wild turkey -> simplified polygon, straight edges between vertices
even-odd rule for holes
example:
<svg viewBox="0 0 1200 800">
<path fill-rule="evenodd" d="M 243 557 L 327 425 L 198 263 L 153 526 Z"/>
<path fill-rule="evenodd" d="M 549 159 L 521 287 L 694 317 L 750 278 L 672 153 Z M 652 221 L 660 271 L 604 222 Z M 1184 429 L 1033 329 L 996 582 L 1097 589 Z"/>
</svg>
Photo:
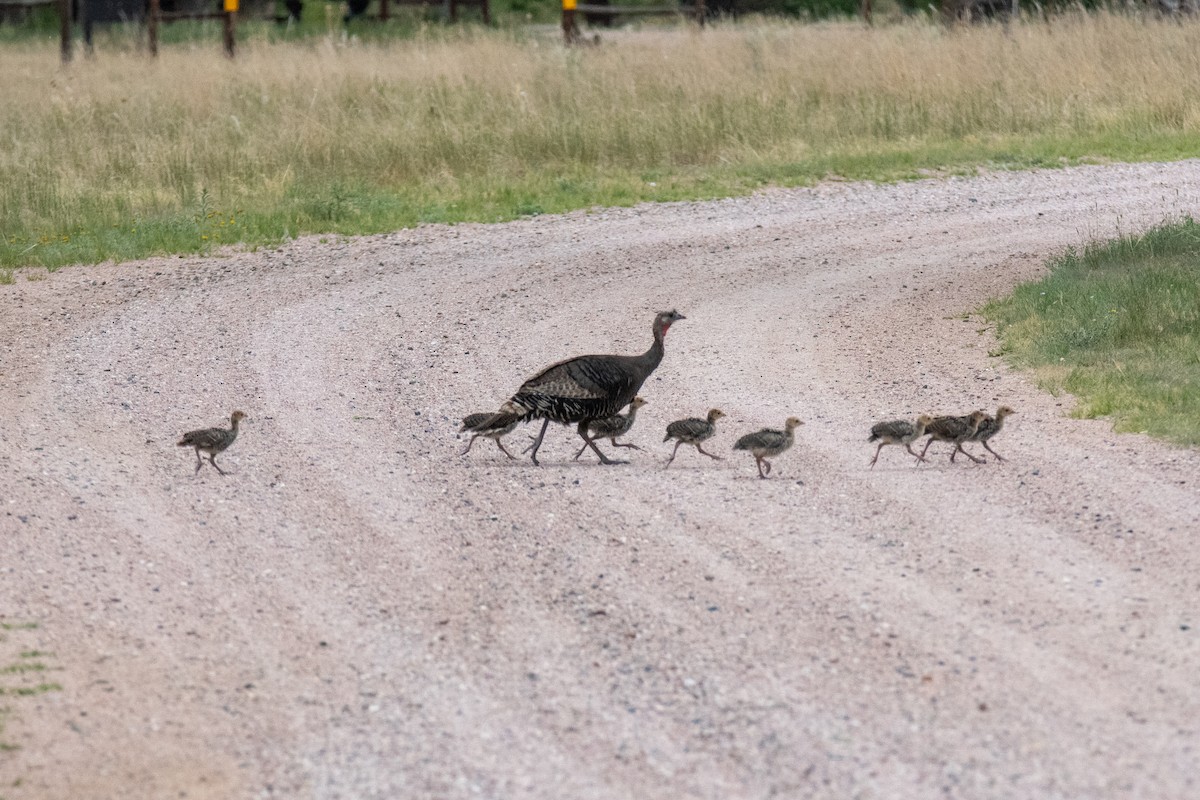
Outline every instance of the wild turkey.
<svg viewBox="0 0 1200 800">
<path fill-rule="evenodd" d="M 789 417 L 785 423 L 785 430 L 765 429 L 741 437 L 733 446 L 734 450 L 748 450 L 754 455 L 760 478 L 766 478 L 771 471 L 771 464 L 764 459 L 768 456 L 777 456 L 792 446 L 794 439 L 793 430 L 804 423 L 796 417 Z M 764 475 L 764 464 L 767 471 Z"/>
<path fill-rule="evenodd" d="M 671 456 L 666 463 L 664 470 L 672 463 L 677 453 L 679 446 L 685 443 L 694 445 L 698 451 L 715 460 L 722 460 L 720 457 L 703 450 L 701 443 L 716 434 L 715 422 L 725 416 L 724 412 L 715 408 L 708 412 L 707 419 L 693 418 L 685 418 L 668 424 L 663 442 L 676 438 L 677 442 Z"/>
<path fill-rule="evenodd" d="M 645 381 L 661 362 L 664 352 L 664 338 L 671 325 L 686 318 L 673 310 L 657 314 L 652 324 L 653 342 L 649 350 L 640 355 L 585 355 L 561 361 L 546 368 L 525 382 L 486 425 L 491 428 L 531 419 L 545 419 L 544 424 L 530 448 L 533 464 L 538 466 L 537 453 L 551 420 L 563 424 L 577 423 L 577 432 L 599 457 L 602 464 L 624 463 L 607 458 L 585 433 L 591 421 L 614 415 L 631 402 Z"/>
<path fill-rule="evenodd" d="M 615 438 L 626 434 L 631 428 L 634 423 L 637 410 L 647 403 L 642 397 L 635 397 L 629 405 L 629 412 L 624 415 L 619 414 L 593 421 L 588 426 L 588 432 L 591 436 L 591 440 L 608 438 L 614 447 L 625 447 L 641 450 L 639 446 L 629 443 L 618 443 Z M 586 444 L 576 453 L 575 460 L 578 460 L 588 445 Z"/>
<path fill-rule="evenodd" d="M 933 418 L 928 415 L 920 415 L 915 423 L 904 420 L 896 420 L 878 423 L 871 428 L 871 434 L 867 442 L 881 441 L 870 464 L 873 469 L 883 447 L 889 445 L 903 445 L 909 453 L 921 461 L 927 460 L 912 450 L 911 443 L 924 435 L 926 426 L 933 422 Z"/>
<path fill-rule="evenodd" d="M 234 410 L 231 416 L 231 429 L 213 428 L 196 430 L 185 433 L 176 446 L 185 447 L 190 446 L 195 449 L 197 459 L 196 474 L 203 464 L 200 455 L 201 451 L 208 453 L 210 462 L 222 476 L 227 474 L 215 463 L 215 455 L 224 451 L 234 442 L 238 434 L 240 420 L 244 419 L 246 415 L 242 411 Z"/>
<path fill-rule="evenodd" d="M 1010 407 L 1002 406 L 998 408 L 995 416 L 985 416 L 974 435 L 969 439 L 980 443 L 1000 461 L 1005 460 L 989 446 L 988 440 L 1001 431 L 1006 417 L 1017 412 Z"/>
<path fill-rule="evenodd" d="M 516 460 L 504 447 L 500 440 L 502 436 L 506 435 L 514 429 L 517 423 L 514 421 L 498 427 L 492 428 L 483 427 L 486 423 L 494 417 L 494 413 L 486 412 L 471 414 L 463 418 L 460 432 L 470 432 L 474 434 L 460 455 L 465 455 L 469 452 L 474 441 L 480 437 L 489 438 L 494 441 L 502 452 L 511 459 Z"/>
<path fill-rule="evenodd" d="M 985 412 L 977 410 L 966 416 L 942 416 L 936 417 L 926 426 L 926 433 L 930 437 L 918 458 L 923 458 L 929 447 L 935 441 L 942 441 L 952 443 L 956 446 L 950 457 L 952 463 L 959 451 L 977 463 L 984 463 L 983 459 L 977 458 L 962 448 L 962 443 L 971 439 L 986 416 Z"/>
</svg>

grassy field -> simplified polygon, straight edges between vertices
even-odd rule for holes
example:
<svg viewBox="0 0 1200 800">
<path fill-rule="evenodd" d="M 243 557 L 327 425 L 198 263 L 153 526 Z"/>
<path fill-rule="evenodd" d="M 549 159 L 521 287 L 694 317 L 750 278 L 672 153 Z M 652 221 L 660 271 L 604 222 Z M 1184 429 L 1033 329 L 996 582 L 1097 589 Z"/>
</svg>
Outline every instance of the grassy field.
<svg viewBox="0 0 1200 800">
<path fill-rule="evenodd" d="M 1018 366 L 1032 368 L 1049 391 L 1068 391 L 1080 399 L 1074 414 L 1083 417 L 1111 417 L 1119 431 L 1142 431 L 1183 444 L 1200 445 L 1200 225 L 1191 219 L 1166 224 L 1143 235 L 1092 245 L 1079 252 L 1069 251 L 1054 262 L 1046 279 L 1019 287 L 1012 296 L 989 305 L 983 312 L 998 323 L 1003 352 Z"/>
<path fill-rule="evenodd" d="M 702 32 L 682 27 L 613 34 L 601 47 L 564 49 L 555 34 L 433 28 L 410 39 L 371 43 L 331 36 L 296 42 L 250 39 L 233 62 L 221 57 L 217 40 L 169 46 L 155 62 L 131 48 L 105 50 L 62 68 L 53 43 L 11 43 L 0 50 L 5 102 L 0 105 L 0 268 L 130 259 L 154 253 L 199 252 L 228 243 L 265 244 L 309 232 L 365 233 L 429 222 L 488 221 L 590 206 L 732 195 L 768 185 L 804 185 L 831 176 L 893 180 L 923 175 L 1109 160 L 1168 160 L 1200 154 L 1200 27 L 1099 13 L 1015 26 L 949 30 L 923 22 L 869 29 L 856 23 L 716 25 Z"/>
</svg>

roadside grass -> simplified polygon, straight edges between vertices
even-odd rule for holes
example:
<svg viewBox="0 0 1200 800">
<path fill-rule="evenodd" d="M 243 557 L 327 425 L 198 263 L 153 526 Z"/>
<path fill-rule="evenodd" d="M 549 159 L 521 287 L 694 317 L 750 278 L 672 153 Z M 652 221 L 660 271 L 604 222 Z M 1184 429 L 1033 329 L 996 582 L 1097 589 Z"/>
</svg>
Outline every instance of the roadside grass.
<svg viewBox="0 0 1200 800">
<path fill-rule="evenodd" d="M 1164 224 L 1144 234 L 1093 244 L 1055 259 L 1045 279 L 1018 287 L 1011 296 L 988 304 L 982 313 L 997 323 L 1003 354 L 1015 365 L 1032 369 L 1043 387 L 1053 392 L 1069 392 L 1080 400 L 1073 414 L 1084 418 L 1111 417 L 1118 431 L 1145 432 L 1183 445 L 1200 445 L 1200 224 L 1190 218 Z"/>
<path fill-rule="evenodd" d="M 373 41 L 332 35 L 288 42 L 265 34 L 243 41 L 237 60 L 228 61 L 211 41 L 169 45 L 154 62 L 131 46 L 59 66 L 53 42 L 14 43 L 0 50 L 6 100 L 0 107 L 0 282 L 8 268 L 131 259 L 163 253 L 203 253 L 232 243 L 255 247 L 310 233 L 370 234 L 429 222 L 494 221 L 581 208 L 739 195 L 767 186 L 809 185 L 830 177 L 892 181 L 926 176 L 1110 161 L 1169 160 L 1200 155 L 1200 27 L 1103 12 L 1012 25 L 948 29 L 919 20 L 871 29 L 854 22 L 807 24 L 780 21 L 618 32 L 599 47 L 564 49 L 555 36 L 522 30 L 428 27 L 406 40 Z"/>
<path fill-rule="evenodd" d="M 10 701 L 18 703 L 24 699 L 62 690 L 62 684 L 47 679 L 48 673 L 61 671 L 61 667 L 57 667 L 49 661 L 55 657 L 53 653 L 24 646 L 30 632 L 39 630 L 38 622 L 0 622 L 0 757 L 20 749 L 20 745 L 8 740 L 5 735 L 7 724 L 16 717 L 20 706 L 8 705 Z M 12 789 L 20 786 L 21 782 L 19 778 L 12 784 Z M 4 787 L 0 787 L 0 800 L 4 797 L 2 791 Z"/>
</svg>

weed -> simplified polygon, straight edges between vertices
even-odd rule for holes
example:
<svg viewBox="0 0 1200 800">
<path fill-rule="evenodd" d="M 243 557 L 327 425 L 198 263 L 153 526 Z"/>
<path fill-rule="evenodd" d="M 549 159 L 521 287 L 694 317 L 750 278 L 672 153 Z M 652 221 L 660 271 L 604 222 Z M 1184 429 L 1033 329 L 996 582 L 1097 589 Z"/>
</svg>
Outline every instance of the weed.
<svg viewBox="0 0 1200 800">
<path fill-rule="evenodd" d="M 8 695 L 18 697 L 23 697 L 39 695 L 53 691 L 62 691 L 62 686 L 57 683 L 42 683 L 35 686 L 19 687 L 0 687 L 0 696 Z"/>
<path fill-rule="evenodd" d="M 1200 445 L 1200 284 L 1200 223 L 1186 219 L 1162 224 L 1144 234 L 1091 244 L 1081 250 L 1070 250 L 1052 262 L 1046 279 L 1018 287 L 1010 297 L 988 304 L 982 312 L 997 322 L 1002 350 L 1014 364 L 1034 369 L 1045 388 L 1073 393 L 1079 401 L 1074 413 L 1082 417 L 1111 417 L 1118 431 L 1144 431 L 1183 444 Z"/>
<path fill-rule="evenodd" d="M 40 662 L 34 662 L 30 663 L 16 663 L 4 667 L 0 667 L 0 675 L 9 674 L 20 674 L 32 672 L 42 672 L 47 669 L 46 665 Z"/>
</svg>

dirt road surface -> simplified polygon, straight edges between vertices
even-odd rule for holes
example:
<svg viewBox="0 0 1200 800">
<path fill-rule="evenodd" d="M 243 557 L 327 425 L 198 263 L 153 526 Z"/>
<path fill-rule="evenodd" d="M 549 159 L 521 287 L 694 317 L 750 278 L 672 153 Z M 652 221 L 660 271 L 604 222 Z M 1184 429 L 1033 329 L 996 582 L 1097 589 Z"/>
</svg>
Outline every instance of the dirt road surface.
<svg viewBox="0 0 1200 800">
<path fill-rule="evenodd" d="M 0 794 L 6 798 L 536 798 L 543 800 L 730 798 L 1179 798 L 1200 796 L 1200 455 L 1068 416 L 1071 399 L 1051 396 L 992 356 L 994 332 L 967 311 L 1042 271 L 1045 258 L 1064 247 L 1200 211 L 1200 161 L 1003 174 L 886 186 L 838 184 L 731 200 L 583 212 L 498 225 L 435 226 L 355 240 L 308 238 L 273 251 L 67 269 L 0 288 L 0 614 L 0 667 L 37 661 L 44 673 L 5 672 Z M 589 455 L 574 463 L 575 433 L 552 426 L 537 469 L 482 440 L 463 458 L 456 423 L 464 413 L 495 408 L 541 366 L 576 353 L 644 351 L 655 311 L 676 308 L 688 317 L 670 330 L 665 361 L 645 386 L 630 465 L 603 468 Z M 1008 461 L 950 464 L 945 444 L 927 466 L 890 447 L 872 471 L 866 431 L 878 419 L 994 408 L 1003 402 L 1019 411 L 993 445 Z M 249 415 L 220 475 L 174 444 L 182 431 L 223 423 L 235 407 Z M 794 414 L 807 422 L 764 482 L 734 438 Z M 667 421 L 723 408 L 713 462 L 686 448 L 665 472 Z M 506 440 L 519 452 L 532 425 Z"/>
</svg>

